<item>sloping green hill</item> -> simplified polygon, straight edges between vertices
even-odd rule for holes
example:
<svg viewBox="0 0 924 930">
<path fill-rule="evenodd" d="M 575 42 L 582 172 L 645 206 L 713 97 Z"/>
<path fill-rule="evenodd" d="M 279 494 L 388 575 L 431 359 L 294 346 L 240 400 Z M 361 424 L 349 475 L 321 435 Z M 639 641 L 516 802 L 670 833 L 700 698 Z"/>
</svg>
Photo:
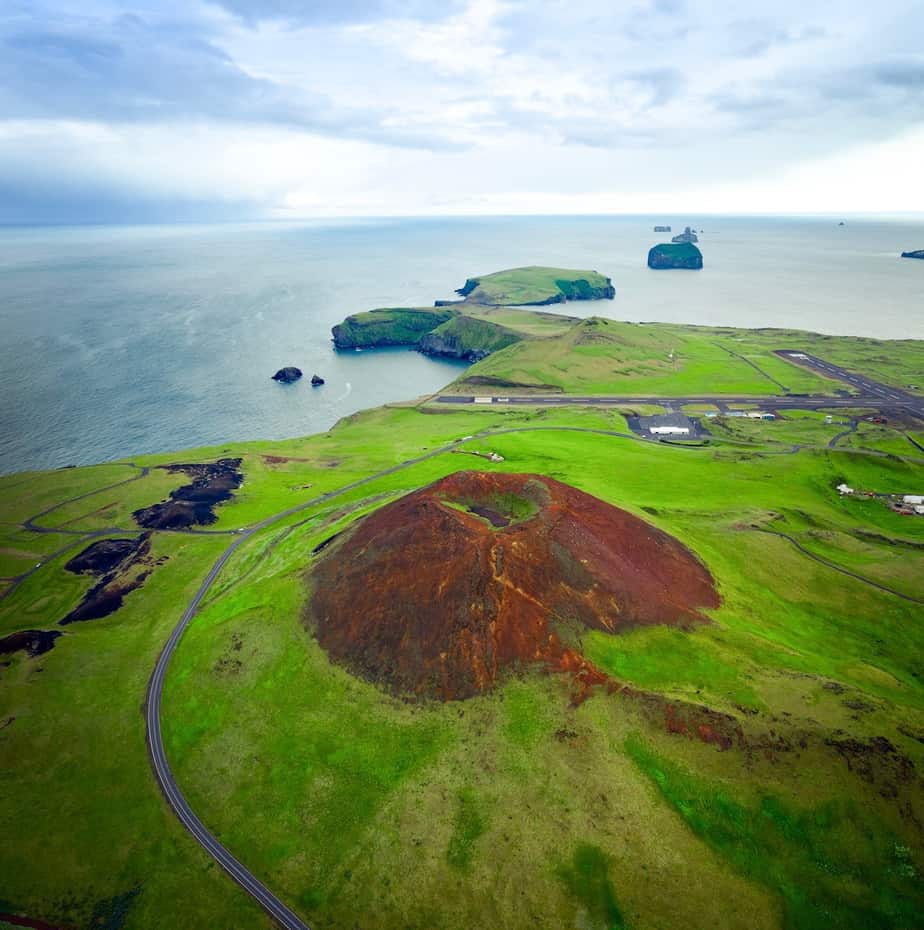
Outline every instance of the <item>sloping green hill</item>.
<svg viewBox="0 0 924 930">
<path fill-rule="evenodd" d="M 602 318 L 590 318 L 581 321 L 559 336 L 516 344 L 475 364 L 450 389 L 469 394 L 474 384 L 482 388 L 493 382 L 505 388 L 515 385 L 558 390 L 566 393 L 687 395 L 728 393 L 762 395 L 794 393 L 834 393 L 845 388 L 842 382 L 829 381 L 772 355 L 775 348 L 810 346 L 826 338 L 812 334 L 778 330 L 760 331 L 661 324 L 626 323 Z"/>
</svg>

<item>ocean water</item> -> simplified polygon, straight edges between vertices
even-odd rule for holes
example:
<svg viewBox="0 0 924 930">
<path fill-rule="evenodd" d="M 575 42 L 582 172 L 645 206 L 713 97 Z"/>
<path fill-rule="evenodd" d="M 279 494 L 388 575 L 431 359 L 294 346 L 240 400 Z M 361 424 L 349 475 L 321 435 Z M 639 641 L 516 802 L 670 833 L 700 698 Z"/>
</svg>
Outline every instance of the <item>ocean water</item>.
<svg viewBox="0 0 924 930">
<path fill-rule="evenodd" d="M 467 277 L 517 265 L 538 264 L 597 269 L 614 279 L 615 301 L 567 305 L 573 315 L 603 314 L 617 319 L 794 328 L 884 338 L 924 338 L 924 261 L 901 260 L 900 251 L 924 247 L 924 220 L 850 219 L 841 227 L 835 218 L 731 218 L 690 216 L 359 220 L 229 226 L 20 228 L 0 229 L 0 472 L 98 462 L 123 456 L 238 440 L 300 436 L 327 429 L 339 418 L 359 409 L 433 392 L 459 374 L 460 365 L 401 350 L 335 353 L 329 328 L 346 315 L 375 307 L 429 305 L 437 298 L 450 298 Z M 700 272 L 651 272 L 646 267 L 647 249 L 663 237 L 652 232 L 655 222 L 700 229 L 705 268 Z M 307 377 L 291 387 L 278 385 L 269 378 L 278 367 L 299 366 Z M 327 380 L 315 390 L 307 382 L 315 371 Z"/>
</svg>

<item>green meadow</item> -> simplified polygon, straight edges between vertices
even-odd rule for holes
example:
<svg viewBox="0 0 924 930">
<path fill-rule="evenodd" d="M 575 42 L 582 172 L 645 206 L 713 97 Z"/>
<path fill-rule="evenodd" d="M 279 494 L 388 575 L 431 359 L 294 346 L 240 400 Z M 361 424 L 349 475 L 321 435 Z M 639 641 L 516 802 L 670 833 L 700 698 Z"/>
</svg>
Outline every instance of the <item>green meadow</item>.
<svg viewBox="0 0 924 930">
<path fill-rule="evenodd" d="M 921 381 L 924 368 L 920 343 L 911 340 L 885 342 L 862 338 L 834 337 L 788 330 L 747 330 L 654 323 L 630 323 L 594 317 L 581 321 L 560 335 L 520 342 L 475 364 L 456 381 L 452 389 L 469 394 L 474 383 L 547 388 L 575 394 L 624 394 L 676 396 L 704 394 L 768 395 L 810 393 L 833 394 L 845 391 L 845 385 L 788 362 L 773 354 L 775 349 L 803 349 L 901 388 Z"/>
<path fill-rule="evenodd" d="M 0 654 L 0 912 L 68 928 L 270 927 L 270 921 L 191 839 L 161 797 L 148 763 L 142 706 L 156 658 L 198 585 L 237 531 L 300 504 L 305 508 L 254 534 L 236 551 L 213 585 L 172 659 L 164 694 L 163 725 L 170 764 L 192 808 L 228 849 L 315 929 L 366 928 L 576 927 L 584 930 L 914 928 L 924 912 L 924 681 L 924 519 L 901 517 L 879 501 L 840 497 L 838 482 L 895 494 L 924 486 L 924 457 L 897 427 L 864 425 L 829 449 L 830 438 L 849 427 L 797 412 L 775 421 L 717 420 L 705 446 L 662 445 L 631 436 L 622 413 L 598 408 L 489 409 L 400 406 L 363 412 L 316 436 L 276 442 L 233 443 L 105 465 L 0 477 L 0 636 L 23 630 L 61 631 L 50 652 Z M 392 696 L 332 662 L 311 633 L 306 606 L 315 547 L 377 508 L 450 473 L 465 469 L 532 472 L 557 478 L 643 518 L 684 542 L 712 571 L 722 603 L 691 628 L 645 627 L 615 635 L 585 631 L 579 649 L 613 683 L 576 704 L 567 677 L 524 666 L 489 694 L 459 702 L 416 701 Z M 831 354 L 804 335 L 585 321 L 562 332 L 539 317 L 532 326 L 558 333 L 505 348 L 468 370 L 509 380 L 630 394 L 740 391 L 753 395 L 838 388 L 771 355 L 772 348 L 801 345 L 842 364 L 876 355 L 868 340 L 833 341 Z M 94 581 L 65 571 L 64 562 L 96 538 L 138 535 L 132 514 L 189 481 L 157 466 L 241 457 L 244 482 L 202 533 L 154 531 L 149 576 L 109 617 L 58 627 Z M 897 385 L 916 364 L 922 349 L 909 343 L 876 375 Z"/>
</svg>

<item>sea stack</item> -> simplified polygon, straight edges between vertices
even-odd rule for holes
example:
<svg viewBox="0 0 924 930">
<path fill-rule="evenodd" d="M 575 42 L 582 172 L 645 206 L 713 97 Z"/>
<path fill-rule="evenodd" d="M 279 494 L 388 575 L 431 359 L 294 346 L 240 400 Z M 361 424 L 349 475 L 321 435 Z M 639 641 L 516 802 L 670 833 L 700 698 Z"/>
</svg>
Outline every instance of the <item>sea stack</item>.
<svg viewBox="0 0 924 930">
<path fill-rule="evenodd" d="M 313 374 L 310 382 L 313 386 L 317 386 L 325 384 L 325 380 L 317 374 Z"/>
<path fill-rule="evenodd" d="M 655 270 L 680 269 L 698 270 L 703 268 L 702 252 L 693 243 L 680 243 L 672 244 L 664 243 L 652 247 L 648 255 L 648 267 Z"/>
<path fill-rule="evenodd" d="M 293 366 L 290 366 L 279 369 L 271 378 L 279 383 L 292 383 L 300 379 L 304 373 L 298 368 Z"/>
</svg>

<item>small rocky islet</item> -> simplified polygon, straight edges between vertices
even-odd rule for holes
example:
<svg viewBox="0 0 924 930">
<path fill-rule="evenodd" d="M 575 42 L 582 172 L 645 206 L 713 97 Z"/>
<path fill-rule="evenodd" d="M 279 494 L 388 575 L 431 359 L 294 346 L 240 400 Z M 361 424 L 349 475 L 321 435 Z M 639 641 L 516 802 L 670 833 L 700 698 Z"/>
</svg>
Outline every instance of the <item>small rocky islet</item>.
<svg viewBox="0 0 924 930">
<path fill-rule="evenodd" d="M 680 269 L 698 270 L 703 268 L 703 259 L 702 254 L 698 247 L 691 242 L 657 244 L 651 248 L 648 254 L 648 267 L 655 270 Z"/>
<path fill-rule="evenodd" d="M 901 257 L 904 258 L 920 259 L 924 260 L 924 249 L 920 249 L 922 250 L 905 251 L 901 253 Z"/>
<path fill-rule="evenodd" d="M 299 368 L 292 366 L 288 366 L 278 370 L 272 377 L 272 380 L 282 383 L 288 384 L 293 383 L 302 378 L 303 373 Z"/>
<path fill-rule="evenodd" d="M 294 366 L 288 366 L 278 370 L 271 378 L 279 383 L 290 384 L 300 380 L 303 376 L 303 372 L 298 368 Z M 316 373 L 311 376 L 310 383 L 314 386 L 319 386 L 325 384 L 325 379 Z"/>
</svg>

